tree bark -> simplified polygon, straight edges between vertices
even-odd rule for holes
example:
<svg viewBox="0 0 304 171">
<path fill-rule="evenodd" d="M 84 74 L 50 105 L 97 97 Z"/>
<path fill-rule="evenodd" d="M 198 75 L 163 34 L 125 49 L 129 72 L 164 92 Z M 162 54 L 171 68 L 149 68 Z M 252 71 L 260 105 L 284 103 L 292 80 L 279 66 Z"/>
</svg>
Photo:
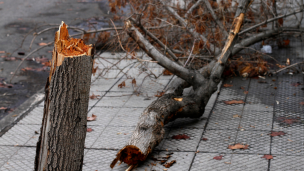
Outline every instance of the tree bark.
<svg viewBox="0 0 304 171">
<path fill-rule="evenodd" d="M 158 99 L 145 109 L 141 116 L 137 125 L 127 145 L 118 152 L 116 157 L 109 167 L 113 168 L 118 161 L 126 162 L 132 168 L 140 162 L 145 160 L 148 155 L 162 140 L 165 132 L 163 126 L 167 123 L 177 118 L 188 117 L 195 118 L 199 118 L 204 112 L 205 107 L 212 94 L 216 91 L 227 60 L 232 53 L 232 50 L 236 42 L 237 36 L 241 28 L 247 8 L 250 4 L 251 0 L 242 0 L 236 12 L 234 20 L 225 45 L 220 55 L 211 63 L 200 70 L 202 72 L 183 69 L 179 70 L 179 66 L 172 65 L 173 62 L 169 62 L 163 59 L 163 55 L 156 50 L 153 46 L 146 42 L 140 32 L 136 28 L 132 27 L 132 30 L 127 30 L 128 33 L 149 56 L 157 61 L 168 70 L 181 78 L 176 81 L 168 93 Z M 193 87 L 194 93 L 189 96 L 182 96 L 182 88 L 189 87 L 189 83 Z M 181 79 L 185 80 L 187 82 L 183 82 Z"/>
<path fill-rule="evenodd" d="M 45 97 L 44 112 L 40 136 L 36 148 L 35 171 L 56 170 L 69 171 L 82 170 L 85 140 L 87 127 L 87 113 L 89 97 L 93 60 L 92 46 L 85 45 L 81 39 L 69 38 L 67 27 L 64 23 L 62 23 L 55 35 L 55 40 L 50 74 L 45 87 Z"/>
</svg>

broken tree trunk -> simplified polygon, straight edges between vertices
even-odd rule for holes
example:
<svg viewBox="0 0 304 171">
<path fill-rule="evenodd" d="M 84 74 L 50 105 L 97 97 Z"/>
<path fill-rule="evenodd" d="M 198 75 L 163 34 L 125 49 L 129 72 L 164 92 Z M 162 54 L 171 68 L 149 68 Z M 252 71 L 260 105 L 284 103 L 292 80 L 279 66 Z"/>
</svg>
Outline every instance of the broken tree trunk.
<svg viewBox="0 0 304 171">
<path fill-rule="evenodd" d="M 165 132 L 163 126 L 167 123 L 177 118 L 187 117 L 198 118 L 203 114 L 206 105 L 211 96 L 217 89 L 219 83 L 226 63 L 236 42 L 237 36 L 241 28 L 247 8 L 250 4 L 251 0 L 242 0 L 239 4 L 229 35 L 220 55 L 216 58 L 217 60 L 212 62 L 208 65 L 201 69 L 201 73 L 197 71 L 190 71 L 185 68 L 179 70 L 179 67 L 173 62 L 170 63 L 163 59 L 160 54 L 143 36 L 135 27 L 127 28 L 127 32 L 148 55 L 171 72 L 182 78 L 174 82 L 167 93 L 155 101 L 144 110 L 134 131 L 127 145 L 118 152 L 116 157 L 109 167 L 113 168 L 118 161 L 124 162 L 131 167 L 127 170 L 132 170 L 139 162 L 144 161 L 149 154 L 163 139 Z M 189 83 L 193 87 L 194 93 L 188 96 L 183 96 L 182 91 L 184 87 L 189 87 Z M 129 26 L 132 23 L 127 21 Z M 182 82 L 183 78 L 186 82 Z"/>
<path fill-rule="evenodd" d="M 69 38 L 67 26 L 63 21 L 55 35 L 55 40 L 52 59 L 52 63 L 49 77 L 46 84 L 45 91 L 45 97 L 44 112 L 40 136 L 36 146 L 35 171 L 56 170 L 73 171 L 82 169 L 85 138 L 87 129 L 87 113 L 89 97 L 93 60 L 93 47 L 84 44 L 82 39 Z"/>
</svg>

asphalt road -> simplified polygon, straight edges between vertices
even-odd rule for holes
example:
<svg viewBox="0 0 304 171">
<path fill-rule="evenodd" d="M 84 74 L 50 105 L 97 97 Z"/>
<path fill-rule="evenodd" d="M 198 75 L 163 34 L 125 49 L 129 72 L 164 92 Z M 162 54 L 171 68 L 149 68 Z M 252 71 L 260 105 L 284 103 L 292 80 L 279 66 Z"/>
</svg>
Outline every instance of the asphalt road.
<svg viewBox="0 0 304 171">
<path fill-rule="evenodd" d="M 12 84 L 12 88 L 4 88 L 0 86 L 0 119 L 16 108 L 31 96 L 44 87 L 46 79 L 48 75 L 48 71 L 22 71 L 21 69 L 26 67 L 33 68 L 40 68 L 44 65 L 35 61 L 24 61 L 20 68 L 17 71 L 13 79 L 11 80 L 12 76 L 21 60 L 7 61 L 4 57 L 12 57 L 23 58 L 33 50 L 40 47 L 38 43 L 47 43 L 53 41 L 56 28 L 52 29 L 36 37 L 36 39 L 32 42 L 34 32 L 29 32 L 34 29 L 37 32 L 46 28 L 53 27 L 58 27 L 53 25 L 49 27 L 49 24 L 59 24 L 63 21 L 71 26 L 76 26 L 87 29 L 92 26 L 97 28 L 107 25 L 106 21 L 108 16 L 108 0 L 82 0 L 78 1 L 72 0 L 0 0 L 0 52 L 0 83 L 8 83 Z M 30 59 L 35 58 L 46 58 L 51 59 L 52 46 L 40 50 L 29 57 Z"/>
</svg>

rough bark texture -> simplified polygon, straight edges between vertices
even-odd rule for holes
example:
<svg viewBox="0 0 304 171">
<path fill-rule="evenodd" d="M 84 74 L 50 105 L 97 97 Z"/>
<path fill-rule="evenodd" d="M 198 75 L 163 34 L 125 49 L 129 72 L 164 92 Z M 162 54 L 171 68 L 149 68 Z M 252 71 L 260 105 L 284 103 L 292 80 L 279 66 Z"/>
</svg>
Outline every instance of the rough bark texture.
<svg viewBox="0 0 304 171">
<path fill-rule="evenodd" d="M 52 65 L 49 79 L 47 81 L 45 89 L 45 96 L 44 113 L 40 136 L 37 143 L 35 163 L 35 171 L 50 170 L 56 170 L 69 171 L 82 170 L 84 150 L 84 146 L 87 127 L 87 113 L 89 97 L 93 60 L 91 52 L 87 54 L 78 56 L 71 56 L 67 57 L 58 52 L 59 48 L 55 45 L 53 53 Z M 61 45 L 65 48 L 65 44 Z"/>
<path fill-rule="evenodd" d="M 160 65 L 164 66 L 168 70 L 181 78 L 176 80 L 171 89 L 169 89 L 170 94 L 166 94 L 147 107 L 141 115 L 137 126 L 127 145 L 118 152 L 110 167 L 113 168 L 118 161 L 122 161 L 128 164 L 132 168 L 140 162 L 145 160 L 148 154 L 152 151 L 154 147 L 160 143 L 164 135 L 164 124 L 177 118 L 188 117 L 198 118 L 203 114 L 205 106 L 213 93 L 217 90 L 217 86 L 219 83 L 227 60 L 232 53 L 232 50 L 236 42 L 237 36 L 241 28 L 247 8 L 250 4 L 251 0 L 242 0 L 239 5 L 235 15 L 234 21 L 225 45 L 220 54 L 215 60 L 199 71 L 195 71 L 184 68 L 180 69 L 180 66 L 171 61 L 166 61 L 167 58 L 145 40 L 142 34 L 135 28 L 129 29 L 128 33 L 147 54 L 152 58 L 158 61 Z M 194 94 L 187 96 L 182 96 L 182 88 L 193 86 Z M 174 15 L 176 15 L 169 7 L 165 7 Z M 183 78 L 186 82 L 182 82 Z"/>
</svg>

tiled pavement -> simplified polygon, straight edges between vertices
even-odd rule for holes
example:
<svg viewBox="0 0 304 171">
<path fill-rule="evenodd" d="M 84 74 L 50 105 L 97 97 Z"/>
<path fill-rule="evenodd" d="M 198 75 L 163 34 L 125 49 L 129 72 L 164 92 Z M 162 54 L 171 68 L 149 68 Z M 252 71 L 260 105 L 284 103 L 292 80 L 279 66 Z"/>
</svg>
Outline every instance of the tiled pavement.
<svg viewBox="0 0 304 171">
<path fill-rule="evenodd" d="M 145 163 L 137 167 L 136 170 L 150 170 L 161 171 L 166 167 L 151 159 L 152 155 L 155 158 L 164 156 L 170 152 L 174 152 L 169 160 L 176 160 L 175 164 L 167 170 L 178 171 L 203 171 L 216 170 L 225 171 L 248 170 L 261 171 L 271 170 L 275 171 L 282 170 L 304 170 L 304 106 L 299 103 L 304 101 L 303 75 L 281 75 L 263 80 L 268 83 L 259 83 L 260 79 L 227 78 L 222 84 L 228 83 L 234 86 L 227 88 L 221 86 L 220 93 L 216 92 L 212 97 L 203 116 L 198 119 L 181 118 L 167 125 L 164 139 Z M 97 61 L 99 68 L 103 68 L 92 79 L 91 94 L 99 95 L 98 99 L 90 99 L 88 115 L 97 114 L 97 121 L 88 122 L 88 127 L 94 130 L 87 133 L 85 144 L 85 153 L 83 169 L 90 171 L 97 170 L 102 171 L 111 170 L 109 166 L 119 149 L 123 147 L 130 137 L 137 123 L 140 114 L 156 97 L 157 91 L 162 91 L 171 80 L 171 76 L 160 76 L 157 80 L 145 75 L 160 75 L 163 69 L 154 63 L 144 63 L 151 69 L 147 70 L 142 65 L 132 60 L 124 60 L 122 64 L 117 65 L 106 73 L 106 68 L 117 62 L 120 54 L 103 53 Z M 33 170 L 36 143 L 38 138 L 43 111 L 43 103 L 39 105 L 0 138 L 0 170 Z M 237 143 L 248 144 L 250 149 L 242 150 L 231 150 L 226 147 Z M 191 139 L 183 140 L 175 140 L 170 137 L 178 134 L 187 134 Z M 284 131 L 286 135 L 279 137 L 270 137 L 270 131 Z M 243 100 L 245 104 L 227 105 L 223 102 L 230 100 Z M 132 85 L 131 80 L 124 74 L 128 71 L 129 76 L 136 78 L 136 86 Z M 265 154 L 272 154 L 275 158 L 269 161 L 261 157 Z M 112 169 L 121 171 L 127 168 L 124 163 Z M 118 89 L 119 84 L 125 80 L 126 86 Z M 214 160 L 213 157 L 223 155 L 223 160 Z M 287 119 L 297 119 L 291 123 L 283 122 Z M 303 84 L 296 87 L 291 85 L 298 82 Z M 249 91 L 248 95 L 244 93 L 244 89 Z M 207 141 L 201 140 L 207 137 Z"/>
</svg>

